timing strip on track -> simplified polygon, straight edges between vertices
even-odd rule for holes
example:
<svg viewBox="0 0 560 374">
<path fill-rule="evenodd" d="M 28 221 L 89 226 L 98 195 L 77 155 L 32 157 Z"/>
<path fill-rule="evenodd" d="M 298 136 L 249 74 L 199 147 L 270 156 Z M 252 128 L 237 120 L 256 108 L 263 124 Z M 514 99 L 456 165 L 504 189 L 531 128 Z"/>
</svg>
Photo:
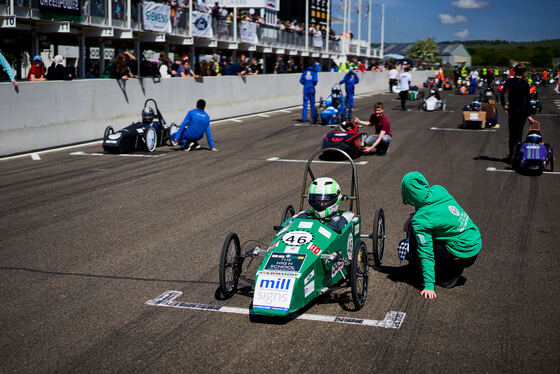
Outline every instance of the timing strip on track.
<svg viewBox="0 0 560 374">
<path fill-rule="evenodd" d="M 73 152 L 69 154 L 71 155 L 78 156 L 109 156 L 130 157 L 136 157 L 151 158 L 155 158 L 160 157 L 166 155 L 164 154 L 151 155 L 147 154 L 123 154 L 125 153 L 120 154 L 100 153 L 88 153 L 81 151 L 77 152 Z"/>
<path fill-rule="evenodd" d="M 406 313 L 403 312 L 389 311 L 383 320 L 376 320 L 335 316 L 322 315 L 303 313 L 305 314 L 295 314 L 287 316 L 286 318 L 293 319 L 306 320 L 333 323 L 339 323 L 370 326 L 384 328 L 399 329 L 403 323 Z M 170 307 L 175 308 L 217 312 L 249 315 L 253 314 L 250 309 L 246 308 L 231 307 L 196 303 L 178 302 L 173 300 L 182 295 L 182 291 L 167 291 L 158 297 L 147 301 L 146 304 L 154 306 Z"/>
<path fill-rule="evenodd" d="M 267 161 L 272 162 L 285 162 L 302 163 L 306 163 L 309 161 L 307 160 L 298 160 L 286 159 L 282 159 L 278 157 L 271 157 L 273 158 L 268 158 Z M 346 164 L 349 162 L 347 161 L 331 161 L 313 160 L 312 163 L 317 163 L 338 164 Z M 365 165 L 369 162 L 367 161 L 358 161 L 353 163 L 356 165 Z"/>
<path fill-rule="evenodd" d="M 510 169 L 499 169 L 495 167 L 488 167 L 486 170 L 486 171 L 493 172 L 514 173 L 515 173 L 515 171 Z M 556 175 L 560 175 L 560 172 L 543 171 L 543 174 L 549 174 Z"/>
<path fill-rule="evenodd" d="M 445 128 L 431 127 L 430 130 L 435 131 L 453 131 L 472 132 L 496 132 L 496 130 L 494 129 L 469 129 L 449 128 Z"/>
</svg>

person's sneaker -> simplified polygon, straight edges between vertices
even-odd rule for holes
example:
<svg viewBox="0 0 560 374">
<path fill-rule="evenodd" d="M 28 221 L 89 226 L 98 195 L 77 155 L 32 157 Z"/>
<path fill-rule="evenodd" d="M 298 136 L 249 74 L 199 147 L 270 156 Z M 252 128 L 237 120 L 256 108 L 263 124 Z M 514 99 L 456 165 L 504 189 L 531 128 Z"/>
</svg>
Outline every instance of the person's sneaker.
<svg viewBox="0 0 560 374">
<path fill-rule="evenodd" d="M 191 148 L 197 150 L 201 148 L 201 145 L 199 143 L 195 142 L 193 142 L 193 148 Z"/>
<path fill-rule="evenodd" d="M 492 127 L 496 129 L 499 128 L 500 128 L 500 124 L 497 124 Z"/>
<path fill-rule="evenodd" d="M 188 143 L 184 150 L 187 152 L 191 151 L 191 150 L 195 144 L 194 142 L 189 142 L 191 143 Z"/>
<path fill-rule="evenodd" d="M 440 281 L 439 284 L 441 287 L 450 289 L 451 288 L 455 287 L 460 277 L 460 275 L 456 277 L 448 280 Z"/>
</svg>

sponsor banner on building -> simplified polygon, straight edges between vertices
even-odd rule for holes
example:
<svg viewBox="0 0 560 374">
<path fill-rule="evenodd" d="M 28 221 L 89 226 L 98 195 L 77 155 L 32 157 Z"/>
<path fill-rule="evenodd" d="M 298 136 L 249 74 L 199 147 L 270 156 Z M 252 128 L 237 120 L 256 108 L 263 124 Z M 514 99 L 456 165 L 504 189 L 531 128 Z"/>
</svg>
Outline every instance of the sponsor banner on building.
<svg viewBox="0 0 560 374">
<path fill-rule="evenodd" d="M 211 13 L 205 13 L 197 11 L 193 11 L 192 14 L 193 19 L 192 20 L 192 36 L 196 37 L 209 38 L 213 38 L 213 31 L 211 25 Z"/>
<path fill-rule="evenodd" d="M 60 20 L 81 21 L 80 0 L 39 0 L 39 7 L 41 14 L 41 18 L 52 18 Z"/>
<path fill-rule="evenodd" d="M 154 31 L 166 33 L 171 33 L 172 29 L 170 19 L 171 10 L 170 6 L 161 3 L 149 2 L 143 2 L 143 15 L 144 29 Z"/>
<path fill-rule="evenodd" d="M 323 42 L 322 36 L 321 33 L 317 33 L 313 35 L 312 42 L 312 46 L 315 47 L 322 48 Z"/>
<path fill-rule="evenodd" d="M 243 20 L 241 24 L 240 33 L 240 39 L 242 43 L 256 44 L 258 43 L 257 30 L 257 25 L 256 23 L 245 20 Z"/>
</svg>

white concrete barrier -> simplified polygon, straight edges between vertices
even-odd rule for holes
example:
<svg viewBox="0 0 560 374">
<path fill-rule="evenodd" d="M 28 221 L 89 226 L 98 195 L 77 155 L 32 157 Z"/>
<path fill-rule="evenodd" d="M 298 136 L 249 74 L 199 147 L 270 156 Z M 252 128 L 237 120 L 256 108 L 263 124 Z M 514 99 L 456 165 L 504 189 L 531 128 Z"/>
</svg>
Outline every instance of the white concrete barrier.
<svg viewBox="0 0 560 374">
<path fill-rule="evenodd" d="M 131 79 L 125 82 L 109 79 L 98 79 L 67 81 L 33 82 L 21 82 L 17 90 L 9 83 L 0 83 L 0 156 L 8 155 L 98 139 L 102 138 L 105 127 L 111 125 L 117 130 L 139 119 L 144 102 L 148 98 L 155 99 L 166 121 L 180 123 L 188 110 L 194 108 L 196 101 L 201 98 L 207 100 L 207 110 L 212 120 L 221 119 L 301 105 L 302 101 L 302 87 L 299 83 L 299 74 L 272 75 L 265 75 L 241 77 L 237 76 L 209 77 L 200 80 L 188 79 Z M 373 92 L 388 91 L 388 74 L 384 72 L 364 72 L 359 74 L 360 82 L 356 87 L 356 94 Z M 326 73 L 319 73 L 316 99 L 328 96 L 332 85 L 342 79 L 343 73 Z M 434 72 L 412 72 L 413 84 L 419 85 Z"/>
</svg>

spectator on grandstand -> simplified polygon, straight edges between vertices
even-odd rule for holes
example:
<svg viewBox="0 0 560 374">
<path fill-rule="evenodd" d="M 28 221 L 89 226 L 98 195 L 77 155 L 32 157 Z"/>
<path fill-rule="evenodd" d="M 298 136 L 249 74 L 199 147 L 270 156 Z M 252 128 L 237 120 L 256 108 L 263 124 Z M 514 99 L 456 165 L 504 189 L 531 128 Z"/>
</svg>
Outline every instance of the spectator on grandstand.
<svg viewBox="0 0 560 374">
<path fill-rule="evenodd" d="M 197 77 L 192 70 L 188 61 L 189 60 L 184 60 L 182 64 L 178 69 L 176 77 L 184 78 L 188 78 L 191 77 L 198 78 Z"/>
<path fill-rule="evenodd" d="M 115 79 L 128 80 L 129 78 L 134 76 L 129 67 L 128 63 L 130 60 L 130 56 L 132 56 L 127 50 L 126 52 L 122 52 L 118 54 L 114 60 L 108 65 L 107 69 L 109 77 Z"/>
<path fill-rule="evenodd" d="M 283 60 L 283 56 L 280 55 L 277 57 L 277 61 L 274 68 L 274 74 L 281 74 L 285 73 L 285 64 Z"/>
<path fill-rule="evenodd" d="M 43 65 L 42 59 L 39 55 L 35 55 L 33 59 L 33 63 L 28 73 L 26 81 L 44 81 L 46 80 L 45 73 L 46 73 L 44 63 Z"/>
<path fill-rule="evenodd" d="M 51 66 L 47 69 L 46 80 L 68 80 L 72 79 L 71 75 L 63 64 L 64 58 L 60 55 L 56 55 L 53 59 Z"/>
<path fill-rule="evenodd" d="M 175 61 L 172 65 L 171 63 L 171 75 L 172 77 L 176 77 L 177 76 L 177 72 L 179 68 L 182 64 L 183 59 L 179 56 L 178 55 L 175 59 Z"/>
<path fill-rule="evenodd" d="M 260 64 L 258 62 L 257 58 L 252 58 L 252 62 L 248 69 L 248 75 L 257 75 L 262 73 L 262 68 Z"/>
<path fill-rule="evenodd" d="M 0 66 L 3 68 L 9 79 L 15 87 L 18 87 L 18 83 L 15 79 L 12 68 L 8 62 L 0 51 Z"/>
<path fill-rule="evenodd" d="M 171 74 L 169 73 L 171 62 L 166 52 L 162 51 L 160 54 L 159 58 L 159 62 L 160 64 L 158 70 L 161 78 L 165 79 L 167 78 L 171 78 Z"/>
</svg>

